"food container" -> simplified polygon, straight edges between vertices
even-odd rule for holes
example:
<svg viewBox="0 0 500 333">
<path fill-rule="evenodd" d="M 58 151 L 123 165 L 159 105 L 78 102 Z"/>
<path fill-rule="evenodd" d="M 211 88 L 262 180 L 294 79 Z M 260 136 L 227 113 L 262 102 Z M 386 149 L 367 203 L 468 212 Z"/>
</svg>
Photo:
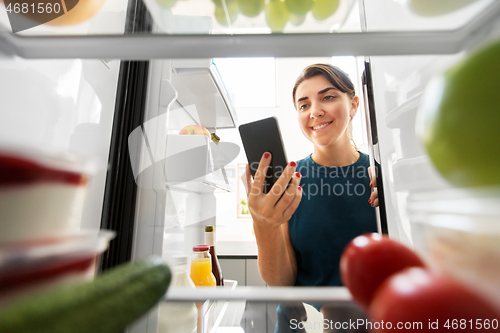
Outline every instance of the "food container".
<svg viewBox="0 0 500 333">
<path fill-rule="evenodd" d="M 72 155 L 43 149 L 12 145 L 0 144 L 0 243 L 57 237 L 70 234 L 79 228 L 84 201 L 88 183 L 93 171 L 93 165 L 89 162 L 81 160 Z"/>
<path fill-rule="evenodd" d="M 482 294 L 500 309 L 500 188 L 467 189 L 459 189 L 414 195 L 409 197 L 408 204 L 412 235 L 415 249 L 426 259 L 430 267 L 435 271 L 455 277 Z"/>
<path fill-rule="evenodd" d="M 99 231 L 79 231 L 70 236 L 33 241 L 4 244 L 0 245 L 0 306 L 20 297 L 40 292 L 55 287 L 90 280 L 94 277 L 96 263 L 96 259 L 108 248 L 109 242 L 115 235 L 113 231 L 103 230 Z"/>
</svg>

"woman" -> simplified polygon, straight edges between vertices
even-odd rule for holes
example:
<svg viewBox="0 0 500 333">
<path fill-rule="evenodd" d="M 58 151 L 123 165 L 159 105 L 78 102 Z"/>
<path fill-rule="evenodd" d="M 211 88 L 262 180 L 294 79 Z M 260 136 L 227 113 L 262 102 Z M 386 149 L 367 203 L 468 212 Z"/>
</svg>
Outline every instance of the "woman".
<svg viewBox="0 0 500 333">
<path fill-rule="evenodd" d="M 292 94 L 301 130 L 307 139 L 313 143 L 314 149 L 312 154 L 297 162 L 290 162 L 277 182 L 266 196 L 262 192 L 264 176 L 272 158 L 268 152 L 263 155 L 253 182 L 248 165 L 245 177 L 250 212 L 252 216 L 258 249 L 258 263 L 261 276 L 269 286 L 340 286 L 339 262 L 342 251 L 349 241 L 360 234 L 377 231 L 374 208 L 378 205 L 377 192 L 370 189 L 375 186 L 375 178 L 371 184 L 368 174 L 369 159 L 367 155 L 358 151 L 351 137 L 351 123 L 359 105 L 359 99 L 355 94 L 354 86 L 348 76 L 341 70 L 329 64 L 315 64 L 305 68 L 296 81 Z M 322 304 L 312 304 L 327 317 Z"/>
</svg>

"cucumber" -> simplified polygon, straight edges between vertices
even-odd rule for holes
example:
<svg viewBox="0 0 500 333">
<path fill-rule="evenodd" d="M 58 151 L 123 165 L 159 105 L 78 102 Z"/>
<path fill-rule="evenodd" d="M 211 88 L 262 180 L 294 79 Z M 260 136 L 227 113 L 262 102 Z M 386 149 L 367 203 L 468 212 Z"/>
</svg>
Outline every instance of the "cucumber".
<svg viewBox="0 0 500 333">
<path fill-rule="evenodd" d="M 0 332 L 5 333 L 112 333 L 119 332 L 154 306 L 166 292 L 170 283 L 171 275 L 169 267 L 158 257 L 153 257 L 118 266 L 99 276 L 91 282 L 70 286 L 28 298 L 0 310 Z"/>
</svg>

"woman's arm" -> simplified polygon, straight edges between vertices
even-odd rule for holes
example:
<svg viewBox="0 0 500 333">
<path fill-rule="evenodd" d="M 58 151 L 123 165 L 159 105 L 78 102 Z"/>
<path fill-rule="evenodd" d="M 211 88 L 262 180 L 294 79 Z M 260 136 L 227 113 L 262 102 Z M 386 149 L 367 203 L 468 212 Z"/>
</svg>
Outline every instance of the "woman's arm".
<svg viewBox="0 0 500 333">
<path fill-rule="evenodd" d="M 264 281 L 271 286 L 290 286 L 295 284 L 297 269 L 297 264 L 288 229 L 288 222 L 298 206 L 302 196 L 302 191 L 299 185 L 301 176 L 295 172 L 296 166 L 294 162 L 289 164 L 268 194 L 263 194 L 263 188 L 265 176 L 272 157 L 268 154 L 264 154 L 261 160 L 253 182 L 248 165 L 244 181 L 247 192 L 249 209 L 253 219 L 253 224 L 257 242 L 258 252 L 258 264 L 260 273 Z"/>
<path fill-rule="evenodd" d="M 254 222 L 254 229 L 257 241 L 258 253 L 258 263 L 259 271 L 264 281 L 270 286 L 294 286 L 297 273 L 297 265 L 294 251 L 290 241 L 288 230 L 288 221 L 276 228 L 263 227 Z"/>
</svg>

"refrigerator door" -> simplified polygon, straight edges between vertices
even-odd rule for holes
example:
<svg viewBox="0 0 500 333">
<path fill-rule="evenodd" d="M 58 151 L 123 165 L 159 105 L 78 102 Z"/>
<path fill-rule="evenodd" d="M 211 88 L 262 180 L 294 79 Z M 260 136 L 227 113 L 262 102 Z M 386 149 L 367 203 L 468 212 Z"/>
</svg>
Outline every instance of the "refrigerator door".
<svg viewBox="0 0 500 333">
<path fill-rule="evenodd" d="M 376 128 L 378 143 L 375 149 L 379 152 L 383 183 L 389 235 L 411 246 L 422 236 L 413 232 L 407 208 L 408 201 L 415 193 L 448 189 L 451 187 L 436 171 L 416 134 L 415 121 L 424 89 L 431 78 L 442 73 L 469 54 L 473 50 L 498 37 L 499 33 L 497 27 L 465 41 L 462 49 L 453 54 L 445 55 L 436 54 L 395 56 L 371 56 L 366 59 L 370 69 L 373 85 L 373 97 L 368 99 L 371 107 L 370 114 L 374 114 L 371 127 Z M 484 7 L 492 4 L 487 1 L 477 1 L 461 9 L 441 8 L 446 13 L 440 14 L 427 12 L 423 13 L 424 8 L 416 6 L 424 1 L 407 1 L 407 7 L 393 1 L 379 1 L 376 7 L 373 2 L 365 1 L 363 6 L 364 28 L 367 32 L 377 31 L 398 30 L 402 31 L 459 29 L 472 20 Z M 388 20 L 385 15 L 394 19 Z"/>
</svg>

